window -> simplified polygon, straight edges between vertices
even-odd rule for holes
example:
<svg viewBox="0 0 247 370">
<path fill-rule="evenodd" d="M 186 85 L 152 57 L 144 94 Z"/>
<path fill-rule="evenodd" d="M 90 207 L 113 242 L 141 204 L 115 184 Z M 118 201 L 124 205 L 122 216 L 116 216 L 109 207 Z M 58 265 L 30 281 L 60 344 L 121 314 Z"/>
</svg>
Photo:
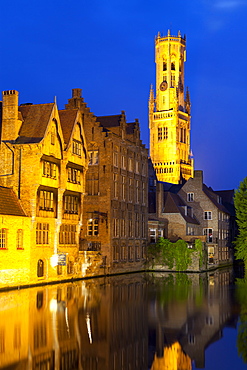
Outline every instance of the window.
<svg viewBox="0 0 247 370">
<path fill-rule="evenodd" d="M 54 196 L 53 192 L 44 190 L 42 190 L 40 191 L 39 208 L 40 210 L 53 211 L 54 203 Z"/>
<path fill-rule="evenodd" d="M 118 167 L 118 154 L 119 153 L 115 152 L 113 154 L 113 165 L 116 167 Z"/>
<path fill-rule="evenodd" d="M 114 198 L 117 198 L 118 194 L 118 176 L 117 174 L 113 174 L 113 189 L 114 195 L 113 193 Z"/>
<path fill-rule="evenodd" d="M 168 139 L 168 127 L 164 127 L 163 130 L 163 139 L 166 139 L 164 140 Z"/>
<path fill-rule="evenodd" d="M 167 69 L 167 63 L 165 62 L 163 62 L 163 71 L 166 71 Z"/>
<path fill-rule="evenodd" d="M 56 179 L 56 171 L 57 167 L 55 163 L 52 163 L 47 161 L 43 161 L 43 175 L 44 177 L 48 177 L 51 178 Z"/>
<path fill-rule="evenodd" d="M 49 224 L 47 223 L 37 223 L 36 228 L 36 244 L 49 244 Z"/>
<path fill-rule="evenodd" d="M 122 181 L 121 185 L 122 189 L 122 200 L 125 200 L 126 196 L 126 177 L 124 176 L 122 176 Z"/>
<path fill-rule="evenodd" d="M 162 139 L 162 127 L 158 127 L 158 141 L 161 141 Z"/>
<path fill-rule="evenodd" d="M 99 160 L 98 149 L 96 152 L 96 150 L 94 151 L 90 151 L 88 152 L 89 156 L 89 165 L 98 165 L 98 158 Z"/>
<path fill-rule="evenodd" d="M 62 224 L 60 228 L 59 237 L 59 243 L 62 244 L 76 244 L 76 225 L 64 224 Z"/>
<path fill-rule="evenodd" d="M 175 62 L 172 62 L 171 65 L 171 70 L 175 71 Z"/>
<path fill-rule="evenodd" d="M 64 213 L 71 214 L 78 214 L 79 208 L 79 197 L 70 195 L 65 195 L 64 200 Z"/>
<path fill-rule="evenodd" d="M 175 87 L 175 75 L 172 74 L 171 77 L 171 87 Z"/>
<path fill-rule="evenodd" d="M 121 156 L 121 167 L 122 169 L 126 169 L 126 157 L 125 156 Z"/>
<path fill-rule="evenodd" d="M 194 193 L 187 193 L 187 201 L 190 202 L 194 201 Z"/>
<path fill-rule="evenodd" d="M 131 158 L 129 158 L 128 169 L 131 173 L 133 170 L 133 159 Z"/>
<path fill-rule="evenodd" d="M 76 184 L 80 184 L 81 182 L 81 171 L 78 170 L 70 167 L 68 167 L 68 181 Z"/>
<path fill-rule="evenodd" d="M 0 248 L 3 249 L 7 249 L 7 230 L 6 228 L 2 228 L 1 230 L 0 228 Z"/>
<path fill-rule="evenodd" d="M 209 228 L 204 228 L 203 231 L 203 235 L 207 236 L 206 237 L 206 240 L 208 243 L 212 243 L 213 241 L 213 229 Z"/>
<path fill-rule="evenodd" d="M 89 218 L 87 222 L 87 235 L 92 236 L 97 236 L 99 233 L 99 222 L 98 218 Z"/>
<path fill-rule="evenodd" d="M 80 141 L 73 139 L 72 148 L 72 153 L 78 156 L 81 156 L 82 152 L 82 143 Z"/>
<path fill-rule="evenodd" d="M 16 245 L 17 249 L 23 249 L 23 231 L 22 229 L 18 229 L 17 232 L 17 236 Z"/>
<path fill-rule="evenodd" d="M 129 178 L 129 190 L 128 188 L 129 194 L 129 202 L 132 202 L 133 200 L 133 179 L 131 178 Z"/>
<path fill-rule="evenodd" d="M 55 145 L 55 127 L 52 127 L 51 132 L 51 144 L 54 145 Z"/>
<path fill-rule="evenodd" d="M 156 229 L 149 229 L 149 233 L 150 243 L 156 243 Z"/>
<path fill-rule="evenodd" d="M 44 275 L 44 261 L 40 259 L 39 258 L 37 265 L 37 276 L 39 277 L 43 277 Z"/>
<path fill-rule="evenodd" d="M 99 177 L 98 173 L 92 173 L 88 171 L 87 172 L 86 179 L 87 177 L 86 186 L 86 191 L 88 195 L 99 195 Z"/>
<path fill-rule="evenodd" d="M 204 220 L 212 220 L 212 211 L 205 211 L 204 214 Z"/>
</svg>

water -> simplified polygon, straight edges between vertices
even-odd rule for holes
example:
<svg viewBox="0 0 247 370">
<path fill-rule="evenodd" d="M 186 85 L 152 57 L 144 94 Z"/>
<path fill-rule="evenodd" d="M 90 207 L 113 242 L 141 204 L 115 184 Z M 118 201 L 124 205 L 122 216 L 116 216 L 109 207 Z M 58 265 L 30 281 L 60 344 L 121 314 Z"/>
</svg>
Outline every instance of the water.
<svg viewBox="0 0 247 370">
<path fill-rule="evenodd" d="M 31 369 L 90 370 L 164 370 L 175 370 L 204 369 L 208 370 L 247 369 L 247 282 L 243 279 L 237 279 L 232 269 L 215 271 L 209 274 L 175 274 L 161 273 L 133 274 L 87 280 L 78 282 L 32 288 L 0 293 L 0 369 L 13 370 Z"/>
</svg>

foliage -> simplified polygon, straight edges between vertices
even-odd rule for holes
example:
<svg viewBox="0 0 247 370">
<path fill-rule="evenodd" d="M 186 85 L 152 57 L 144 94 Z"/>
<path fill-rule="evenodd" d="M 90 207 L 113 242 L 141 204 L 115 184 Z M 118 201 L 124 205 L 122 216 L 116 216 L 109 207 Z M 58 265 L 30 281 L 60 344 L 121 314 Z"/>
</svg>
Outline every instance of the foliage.
<svg viewBox="0 0 247 370">
<path fill-rule="evenodd" d="M 240 322 L 238 326 L 238 331 L 237 346 L 239 355 L 243 360 L 246 364 L 247 362 L 247 282 L 246 278 L 244 279 L 237 279 L 236 286 L 237 284 L 237 299 L 240 304 L 241 308 L 240 313 Z"/>
<path fill-rule="evenodd" d="M 157 243 L 149 246 L 148 253 L 148 260 L 152 263 L 152 267 L 156 264 L 162 264 L 166 265 L 169 269 L 173 269 L 175 267 L 177 271 L 186 271 L 191 263 L 192 261 L 192 255 L 195 251 L 199 253 L 200 263 L 200 267 L 203 262 L 203 245 L 200 240 L 196 240 L 195 249 L 189 249 L 186 242 L 183 240 L 178 240 L 177 242 L 173 243 L 168 240 L 169 239 L 159 238 Z"/>
<path fill-rule="evenodd" d="M 236 212 L 236 221 L 238 225 L 239 229 L 239 232 L 237 237 L 234 243 L 235 243 L 236 248 L 235 253 L 235 255 L 237 259 L 242 259 L 244 262 L 246 266 L 247 264 L 247 176 L 241 183 L 234 196 L 234 204 Z"/>
<path fill-rule="evenodd" d="M 202 267 L 203 263 L 203 255 L 204 257 L 203 250 L 203 243 L 200 239 L 196 239 L 195 242 L 195 249 L 199 254 L 199 266 Z"/>
</svg>

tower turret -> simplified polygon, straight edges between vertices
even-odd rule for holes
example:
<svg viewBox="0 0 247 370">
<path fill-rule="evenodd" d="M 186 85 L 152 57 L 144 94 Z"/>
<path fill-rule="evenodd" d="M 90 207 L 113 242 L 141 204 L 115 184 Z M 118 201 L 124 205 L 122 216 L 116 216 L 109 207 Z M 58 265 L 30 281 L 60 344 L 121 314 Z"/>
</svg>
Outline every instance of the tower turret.
<svg viewBox="0 0 247 370">
<path fill-rule="evenodd" d="M 177 36 L 172 36 L 169 30 L 167 36 L 163 37 L 159 33 L 155 40 L 156 85 L 156 97 L 150 89 L 149 106 L 150 149 L 151 158 L 159 180 L 174 183 L 179 183 L 181 176 L 186 180 L 193 176 L 193 164 L 190 158 L 190 103 L 188 94 L 184 98 L 184 63 L 186 60 L 186 40 L 179 31 Z"/>
</svg>

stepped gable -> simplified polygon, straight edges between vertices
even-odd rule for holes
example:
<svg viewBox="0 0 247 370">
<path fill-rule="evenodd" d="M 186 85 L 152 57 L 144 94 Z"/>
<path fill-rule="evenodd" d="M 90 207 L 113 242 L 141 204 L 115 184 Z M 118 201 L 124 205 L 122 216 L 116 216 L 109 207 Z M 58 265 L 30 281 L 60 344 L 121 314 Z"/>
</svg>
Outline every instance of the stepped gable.
<svg viewBox="0 0 247 370">
<path fill-rule="evenodd" d="M 61 126 L 63 134 L 65 144 L 68 145 L 74 126 L 76 118 L 78 114 L 79 109 L 67 109 L 65 110 L 59 110 L 59 114 Z"/>
<path fill-rule="evenodd" d="M 44 138 L 45 134 L 55 103 L 46 103 L 48 104 L 43 104 L 31 105 L 33 104 L 22 105 L 19 107 L 19 111 L 22 115 L 23 123 L 21 127 L 18 139 L 16 141 L 17 144 L 36 143 L 40 142 Z"/>
<path fill-rule="evenodd" d="M 10 188 L 0 186 L 0 214 L 4 215 L 25 216 L 27 216 L 26 215 L 22 208 L 16 195 L 12 189 Z"/>
<path fill-rule="evenodd" d="M 116 127 L 120 126 L 122 116 L 121 114 L 119 115 L 101 116 L 97 116 L 97 121 L 104 127 Z"/>
</svg>

